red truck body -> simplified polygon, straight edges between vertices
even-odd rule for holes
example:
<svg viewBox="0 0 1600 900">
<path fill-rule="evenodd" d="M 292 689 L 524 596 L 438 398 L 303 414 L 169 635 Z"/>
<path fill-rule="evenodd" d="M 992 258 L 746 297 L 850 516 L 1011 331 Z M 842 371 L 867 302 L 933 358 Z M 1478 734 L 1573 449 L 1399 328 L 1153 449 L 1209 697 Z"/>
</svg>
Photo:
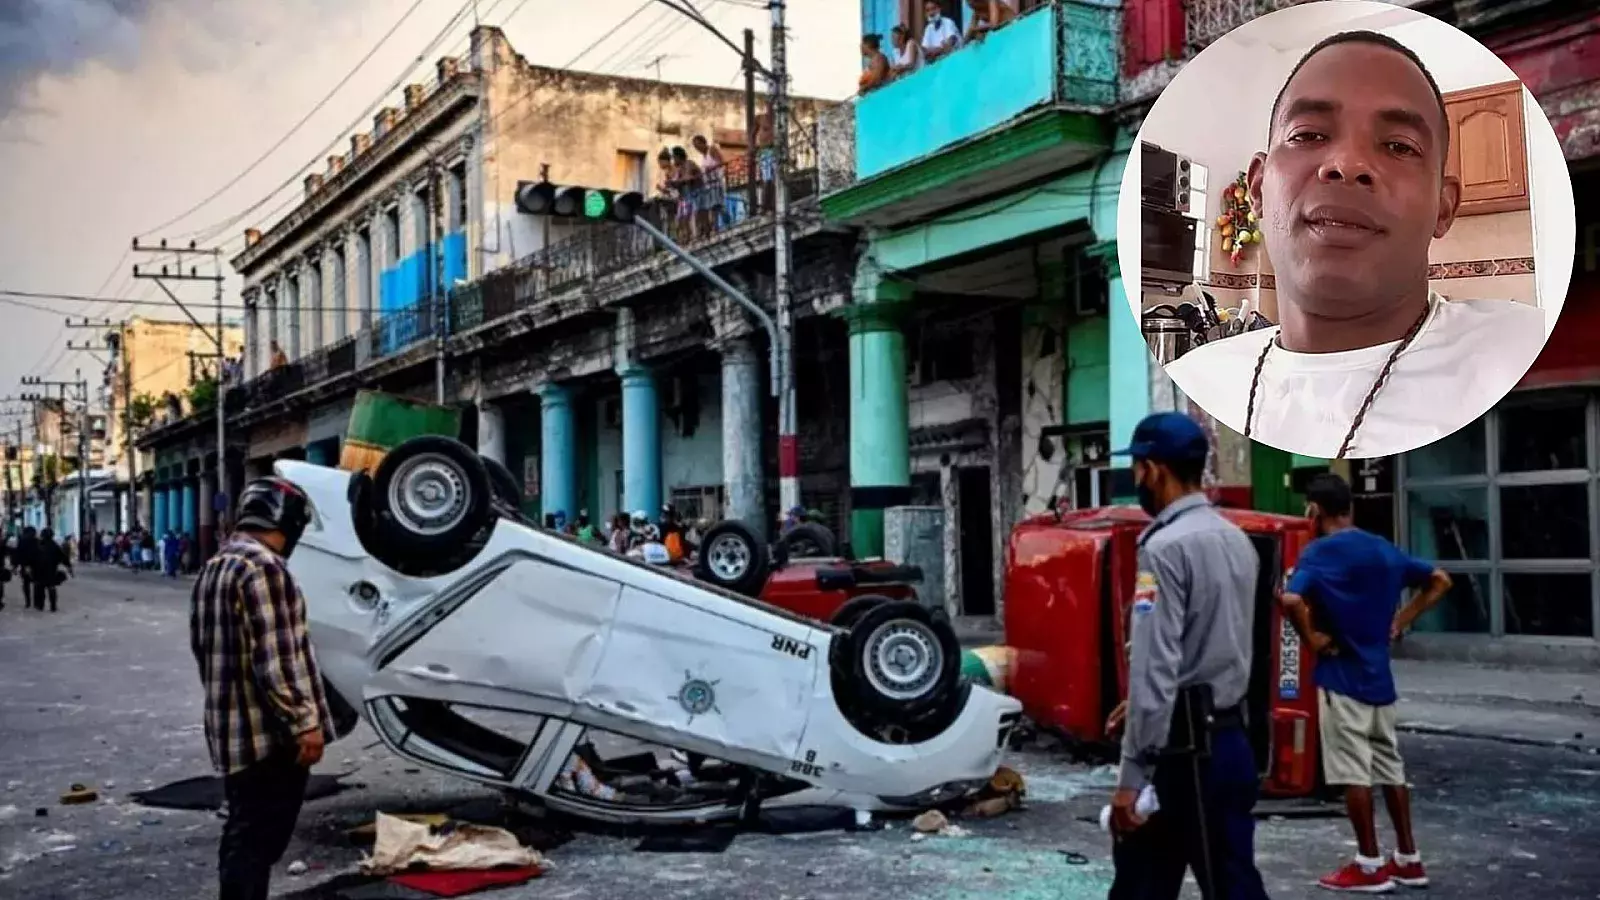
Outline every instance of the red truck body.
<svg viewBox="0 0 1600 900">
<path fill-rule="evenodd" d="M 1137 572 L 1137 538 L 1150 519 L 1137 507 L 1104 507 L 1037 516 L 1017 525 L 1008 542 L 1005 592 L 1005 636 L 1016 654 L 1008 691 L 1023 703 L 1028 716 L 1039 726 L 1086 745 L 1106 742 L 1105 721 L 1127 692 L 1127 631 Z M 1277 601 L 1291 571 L 1313 534 L 1308 519 L 1225 508 L 1221 512 L 1249 535 L 1261 558 L 1262 572 L 1257 588 L 1253 670 L 1247 703 L 1252 741 L 1266 797 L 1308 797 L 1318 790 L 1317 704 L 1310 657 Z"/>
</svg>

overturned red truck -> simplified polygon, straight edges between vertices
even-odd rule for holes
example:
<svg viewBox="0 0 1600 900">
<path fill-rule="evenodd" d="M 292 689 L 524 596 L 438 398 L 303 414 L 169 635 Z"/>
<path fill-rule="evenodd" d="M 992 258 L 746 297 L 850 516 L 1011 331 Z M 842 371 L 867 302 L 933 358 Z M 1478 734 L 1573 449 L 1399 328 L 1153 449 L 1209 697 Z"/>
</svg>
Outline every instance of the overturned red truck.
<svg viewBox="0 0 1600 900">
<path fill-rule="evenodd" d="M 1038 727 L 1078 744 L 1107 744 L 1106 718 L 1127 693 L 1126 645 L 1137 570 L 1137 540 L 1150 518 L 1136 507 L 1107 507 L 1044 514 L 1019 523 L 1009 540 L 1005 581 L 1005 637 L 1013 653 L 1007 688 Z M 1226 508 L 1222 513 L 1246 532 L 1260 557 L 1261 573 L 1257 583 L 1253 667 L 1247 702 L 1249 728 L 1265 797 L 1306 798 L 1319 792 L 1317 704 L 1310 657 L 1277 600 L 1301 553 L 1314 537 L 1308 519 Z"/>
</svg>

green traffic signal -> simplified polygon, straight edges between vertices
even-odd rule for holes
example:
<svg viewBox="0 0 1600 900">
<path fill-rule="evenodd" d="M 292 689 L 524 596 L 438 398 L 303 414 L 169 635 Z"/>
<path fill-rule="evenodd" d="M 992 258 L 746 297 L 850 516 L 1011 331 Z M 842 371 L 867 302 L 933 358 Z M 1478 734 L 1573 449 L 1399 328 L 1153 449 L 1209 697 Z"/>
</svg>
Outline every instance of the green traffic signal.
<svg viewBox="0 0 1600 900">
<path fill-rule="evenodd" d="M 588 190 L 586 194 L 584 205 L 584 213 L 586 217 L 593 219 L 601 219 L 606 217 L 608 213 L 608 199 L 603 191 L 597 190 Z"/>
</svg>

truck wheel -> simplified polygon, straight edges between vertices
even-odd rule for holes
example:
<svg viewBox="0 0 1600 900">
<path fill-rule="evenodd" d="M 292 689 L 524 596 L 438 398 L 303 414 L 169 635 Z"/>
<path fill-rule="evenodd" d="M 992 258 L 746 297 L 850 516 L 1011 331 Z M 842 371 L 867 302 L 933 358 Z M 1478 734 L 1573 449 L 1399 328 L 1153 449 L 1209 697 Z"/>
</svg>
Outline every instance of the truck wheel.
<svg viewBox="0 0 1600 900">
<path fill-rule="evenodd" d="M 400 571 L 437 570 L 457 564 L 467 544 L 491 521 L 489 472 L 478 455 L 457 440 L 432 434 L 407 440 L 384 456 L 373 478 L 372 498 L 376 513 L 374 543 L 368 550 L 381 562 Z"/>
<path fill-rule="evenodd" d="M 779 537 L 777 544 L 784 559 L 811 558 L 826 558 L 835 556 L 837 545 L 836 538 L 832 531 L 823 525 L 808 522 L 799 524 Z"/>
<path fill-rule="evenodd" d="M 695 577 L 721 588 L 753 598 L 758 598 L 765 586 L 770 572 L 770 564 L 765 551 L 765 546 L 753 530 L 741 522 L 729 520 L 717 524 L 708 530 L 700 545 L 699 555 L 694 566 Z"/>
<path fill-rule="evenodd" d="M 836 627 L 847 631 L 851 629 L 859 618 L 868 611 L 892 600 L 880 595 L 861 595 L 848 600 L 836 611 L 831 620 L 831 624 Z"/>
<path fill-rule="evenodd" d="M 480 457 L 487 472 L 494 497 L 513 510 L 520 511 L 522 501 L 521 488 L 507 467 L 498 461 L 485 457 Z"/>
<path fill-rule="evenodd" d="M 849 688 L 856 704 L 888 722 L 915 719 L 943 705 L 958 687 L 960 671 L 960 643 L 948 620 L 911 601 L 888 600 L 863 611 L 845 636 L 839 663 L 847 667 Z"/>
</svg>

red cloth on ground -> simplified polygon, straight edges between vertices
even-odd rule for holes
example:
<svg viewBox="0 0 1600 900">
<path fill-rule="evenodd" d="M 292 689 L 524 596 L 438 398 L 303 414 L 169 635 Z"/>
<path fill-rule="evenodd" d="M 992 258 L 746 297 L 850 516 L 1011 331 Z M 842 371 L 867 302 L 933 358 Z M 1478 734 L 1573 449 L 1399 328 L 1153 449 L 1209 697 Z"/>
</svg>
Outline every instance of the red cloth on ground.
<svg viewBox="0 0 1600 900">
<path fill-rule="evenodd" d="M 405 873 L 391 876 L 389 880 L 394 883 L 441 897 L 458 897 L 479 891 L 486 888 L 522 884 L 542 874 L 541 868 L 531 866 L 518 868 Z"/>
</svg>

